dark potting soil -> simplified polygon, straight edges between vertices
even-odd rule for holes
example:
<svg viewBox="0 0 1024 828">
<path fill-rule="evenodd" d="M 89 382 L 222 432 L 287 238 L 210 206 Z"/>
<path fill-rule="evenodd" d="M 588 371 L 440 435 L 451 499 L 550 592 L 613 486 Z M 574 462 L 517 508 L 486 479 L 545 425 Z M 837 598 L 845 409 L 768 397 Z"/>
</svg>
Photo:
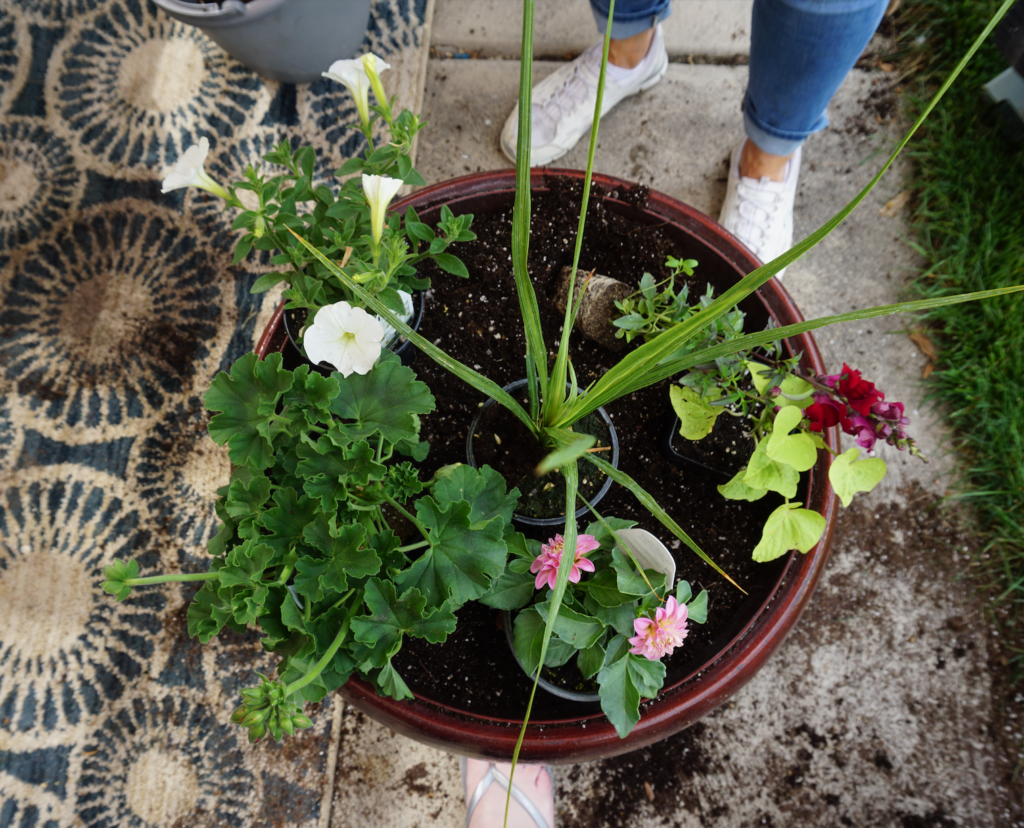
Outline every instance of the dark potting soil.
<svg viewBox="0 0 1024 828">
<path fill-rule="evenodd" d="M 749 594 L 742 594 L 664 529 L 625 489 L 615 483 L 598 508 L 602 515 L 630 519 L 660 538 L 676 558 L 678 578 L 688 580 L 694 591 L 709 590 L 709 617 L 705 625 L 690 624 L 686 643 L 666 659 L 666 686 L 693 673 L 746 624 L 777 582 L 785 560 L 759 565 L 750 558 L 768 514 L 782 501 L 767 497 L 755 503 L 726 501 L 716 492 L 716 481 L 685 471 L 664 456 L 657 445 L 674 417 L 666 381 L 623 398 L 607 407 L 620 441 L 620 468 L 647 490 L 703 550 Z M 510 249 L 512 206 L 474 218 L 475 241 L 458 245 L 454 252 L 468 265 L 470 279 L 458 279 L 431 266 L 423 273 L 432 280 L 420 333 L 448 353 L 503 386 L 525 376 L 524 337 L 512 270 Z M 393 663 L 410 687 L 421 696 L 485 715 L 516 719 L 524 714 L 531 685 L 509 652 L 498 611 L 473 602 L 460 609 L 458 629 L 440 646 L 408 637 Z M 669 228 L 634 224 L 592 194 L 579 266 L 638 286 L 644 271 L 663 279 L 665 257 L 691 255 Z M 550 192 L 534 194 L 529 268 L 540 303 L 545 338 L 553 361 L 561 333 L 562 318 L 555 308 L 551 292 L 560 269 L 571 264 L 580 200 L 580 184 L 564 179 L 549 179 Z M 438 410 L 422 418 L 422 436 L 432 447 L 423 467 L 424 478 L 444 464 L 465 462 L 467 429 L 485 402 L 484 397 L 420 354 L 412 367 L 435 396 Z M 587 387 L 621 358 L 573 332 L 570 351 L 580 387 Z M 591 714 L 597 706 L 580 706 L 539 691 L 532 717 L 536 723 Z M 691 295 L 703 294 L 706 278 L 714 278 L 714 265 L 709 263 L 692 278 Z M 617 197 L 642 207 L 647 188 L 637 187 Z M 743 306 L 750 320 L 767 318 L 756 297 Z M 583 532 L 590 520 L 583 518 L 578 527 Z"/>
</svg>

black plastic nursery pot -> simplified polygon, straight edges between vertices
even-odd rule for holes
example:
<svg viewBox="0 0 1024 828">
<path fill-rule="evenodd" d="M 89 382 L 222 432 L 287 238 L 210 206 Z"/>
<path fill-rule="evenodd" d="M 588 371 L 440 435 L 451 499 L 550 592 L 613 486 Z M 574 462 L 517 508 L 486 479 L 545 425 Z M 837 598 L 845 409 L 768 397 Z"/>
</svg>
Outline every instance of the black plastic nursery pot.
<svg viewBox="0 0 1024 828">
<path fill-rule="evenodd" d="M 521 509 L 514 513 L 513 520 L 521 531 L 545 529 L 556 531 L 565 524 L 564 510 L 557 508 L 546 514 Z M 491 398 L 484 405 L 480 412 L 470 425 L 466 440 L 467 463 L 475 468 L 482 464 L 478 462 L 479 449 L 477 441 L 489 439 L 481 435 L 482 425 L 488 415 L 501 409 L 495 409 L 496 402 Z M 614 425 L 608 414 L 602 407 L 591 416 L 603 425 L 607 436 L 603 441 L 599 438 L 595 446 L 596 450 L 608 452 L 607 459 L 613 467 L 618 467 L 619 445 Z M 604 477 L 602 485 L 593 487 L 596 491 L 583 493 L 592 506 L 596 507 L 612 486 L 612 478 Z M 511 395 L 525 394 L 527 379 L 511 383 L 502 389 Z M 565 490 L 552 482 L 544 483 L 542 478 L 532 484 L 538 487 L 550 486 L 556 494 Z M 580 520 L 590 511 L 588 506 L 584 505 L 575 510 L 575 519 Z M 531 481 L 518 485 L 524 496 L 521 507 L 526 498 Z M 513 415 L 507 414 L 506 419 L 511 420 L 513 426 L 519 426 Z M 564 496 L 556 501 L 556 506 L 563 505 Z M 510 485 L 516 485 L 515 481 L 510 481 Z M 496 466 L 500 472 L 505 470 Z"/>
<path fill-rule="evenodd" d="M 693 652 L 679 669 L 670 672 L 658 698 L 641 704 L 639 722 L 626 740 L 620 738 L 597 704 L 572 702 L 539 693 L 519 757 L 526 762 L 576 763 L 625 753 L 666 738 L 707 715 L 740 689 L 780 646 L 803 612 L 823 571 L 835 523 L 837 503 L 828 481 L 828 452 L 820 452 L 817 464 L 808 472 L 803 498 L 805 505 L 826 517 L 826 531 L 817 546 L 806 554 L 793 553 L 765 566 L 762 585 L 744 600 L 711 644 Z M 338 691 L 348 703 L 394 730 L 424 743 L 464 755 L 507 760 L 513 753 L 522 721 L 518 714 L 481 713 L 439 692 L 428 694 L 413 688 L 415 700 L 399 701 L 377 695 L 371 684 L 354 676 Z M 630 196 L 635 186 L 619 178 L 593 175 L 603 208 L 638 224 L 659 227 L 686 253 L 700 262 L 701 271 L 718 295 L 761 263 L 721 226 L 691 207 L 653 190 L 644 202 Z M 429 187 L 393 205 L 399 214 L 412 205 L 425 223 L 437 222 L 443 204 L 457 214 L 481 214 L 505 208 L 514 200 L 515 170 L 471 175 Z M 783 286 L 772 280 L 746 301 L 758 326 L 771 319 L 781 326 L 803 320 Z M 802 369 L 818 375 L 826 371 L 812 336 L 805 333 L 788 341 L 794 352 L 802 352 Z M 284 349 L 286 342 L 279 307 L 257 346 L 259 356 Z M 582 181 L 584 172 L 537 169 L 530 174 L 535 194 L 549 190 L 549 175 Z M 824 436 L 832 450 L 839 445 L 835 429 Z M 650 434 L 652 447 L 662 435 Z M 507 658 L 519 670 L 510 651 Z"/>
</svg>

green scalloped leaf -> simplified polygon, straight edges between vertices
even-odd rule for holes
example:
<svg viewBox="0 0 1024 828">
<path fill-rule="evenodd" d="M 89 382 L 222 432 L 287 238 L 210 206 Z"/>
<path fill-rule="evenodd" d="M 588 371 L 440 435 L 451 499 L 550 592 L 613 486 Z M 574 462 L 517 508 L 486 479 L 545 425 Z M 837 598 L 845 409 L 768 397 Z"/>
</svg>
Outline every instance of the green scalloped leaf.
<svg viewBox="0 0 1024 828">
<path fill-rule="evenodd" d="M 292 386 L 292 373 L 282 368 L 283 356 L 277 353 L 269 355 L 266 360 L 260 361 L 252 352 L 236 360 L 229 373 L 221 372 L 215 377 L 203 399 L 207 409 L 218 413 L 210 420 L 209 433 L 218 445 L 228 445 L 230 462 L 238 466 L 251 466 L 256 469 L 270 468 L 274 462 L 272 439 L 274 431 L 270 426 L 270 417 L 274 412 L 281 395 Z"/>
</svg>

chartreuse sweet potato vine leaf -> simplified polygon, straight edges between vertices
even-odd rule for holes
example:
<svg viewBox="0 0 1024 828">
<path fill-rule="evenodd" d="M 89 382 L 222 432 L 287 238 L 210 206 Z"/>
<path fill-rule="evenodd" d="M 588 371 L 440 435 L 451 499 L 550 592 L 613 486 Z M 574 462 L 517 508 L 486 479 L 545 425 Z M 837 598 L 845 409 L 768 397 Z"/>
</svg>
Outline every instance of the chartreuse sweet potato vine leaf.
<svg viewBox="0 0 1024 828">
<path fill-rule="evenodd" d="M 281 368 L 283 357 L 279 354 L 272 354 L 261 362 L 255 354 L 246 354 L 233 364 L 229 375 L 223 371 L 216 376 L 203 400 L 208 410 L 221 412 L 212 418 L 208 428 L 211 436 L 218 445 L 228 445 L 230 461 L 237 466 L 251 465 L 254 469 L 266 469 L 274 464 L 274 456 L 272 442 L 275 430 L 271 419 L 281 395 L 292 386 L 292 373 Z"/>
<path fill-rule="evenodd" d="M 825 518 L 817 512 L 802 508 L 802 503 L 785 503 L 774 511 L 766 522 L 761 540 L 753 551 L 753 560 L 760 562 L 771 561 L 794 549 L 806 553 L 817 544 L 824 532 L 826 525 Z"/>
<path fill-rule="evenodd" d="M 742 482 L 752 489 L 764 489 L 778 492 L 787 498 L 795 497 L 799 480 L 799 472 L 790 465 L 772 459 L 767 452 L 767 440 L 762 439 L 758 443 L 743 475 Z"/>
<path fill-rule="evenodd" d="M 798 426 L 803 418 L 802 410 L 793 406 L 788 406 L 781 409 L 775 417 L 772 432 L 767 440 L 766 453 L 771 459 L 791 466 L 799 472 L 807 471 L 812 468 L 817 458 L 817 450 L 813 441 L 808 435 L 803 433 L 791 434 L 792 430 Z"/>
<path fill-rule="evenodd" d="M 758 488 L 751 486 L 744 480 L 748 469 L 744 468 L 739 471 L 728 483 L 717 486 L 719 493 L 727 499 L 737 500 L 757 501 L 767 493 L 767 488 Z"/>
<path fill-rule="evenodd" d="M 782 407 L 796 407 L 802 409 L 810 405 L 813 401 L 811 394 L 813 388 L 808 382 L 797 376 L 789 374 L 783 380 L 780 386 L 781 395 L 776 398 L 776 404 Z M 753 384 L 759 394 L 763 394 L 768 387 L 770 367 L 759 362 L 747 360 L 744 364 L 750 372 Z M 797 397 L 802 399 L 793 400 L 788 397 Z"/>
<path fill-rule="evenodd" d="M 724 409 L 712 405 L 700 394 L 692 388 L 674 385 L 670 386 L 670 400 L 675 413 L 680 419 L 680 425 L 679 434 L 688 440 L 699 440 L 709 435 L 719 414 Z"/>
<path fill-rule="evenodd" d="M 881 458 L 873 458 L 859 459 L 859 449 L 852 448 L 834 459 L 829 471 L 829 478 L 844 507 L 849 506 L 853 496 L 860 492 L 870 492 L 886 475 L 886 464 Z"/>
</svg>

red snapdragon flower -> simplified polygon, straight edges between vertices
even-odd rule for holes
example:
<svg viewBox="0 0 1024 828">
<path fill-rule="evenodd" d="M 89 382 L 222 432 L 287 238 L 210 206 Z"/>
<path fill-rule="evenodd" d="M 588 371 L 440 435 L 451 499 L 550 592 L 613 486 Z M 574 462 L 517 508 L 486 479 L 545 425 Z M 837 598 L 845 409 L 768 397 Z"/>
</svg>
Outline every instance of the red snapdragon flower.
<svg viewBox="0 0 1024 828">
<path fill-rule="evenodd" d="M 857 445 L 871 452 L 878 437 L 875 426 L 867 417 L 857 414 L 852 417 L 844 418 L 842 422 L 842 428 L 844 432 L 850 435 L 855 436 Z"/>
<path fill-rule="evenodd" d="M 820 432 L 827 428 L 837 425 L 846 417 L 847 411 L 846 406 L 834 400 L 828 394 L 815 394 L 813 404 L 804 409 L 804 414 L 810 422 L 809 427 L 811 431 Z"/>
<path fill-rule="evenodd" d="M 847 401 L 854 410 L 863 417 L 867 417 L 871 412 L 871 406 L 884 400 L 884 394 L 876 388 L 874 384 L 863 379 L 859 370 L 852 369 L 844 363 L 842 371 L 834 387 Z"/>
</svg>

